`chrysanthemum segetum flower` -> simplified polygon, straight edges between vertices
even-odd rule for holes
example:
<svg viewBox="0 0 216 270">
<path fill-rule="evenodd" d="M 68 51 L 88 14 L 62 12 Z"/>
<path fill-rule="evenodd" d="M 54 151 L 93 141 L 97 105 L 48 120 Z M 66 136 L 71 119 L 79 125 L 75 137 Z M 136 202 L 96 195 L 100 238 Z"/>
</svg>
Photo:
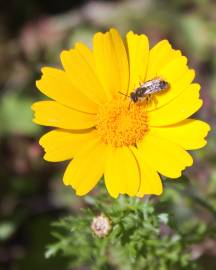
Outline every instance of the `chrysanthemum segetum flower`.
<svg viewBox="0 0 216 270">
<path fill-rule="evenodd" d="M 43 77 L 36 83 L 39 90 L 53 100 L 34 103 L 32 108 L 35 112 L 34 122 L 41 125 L 55 127 L 55 129 L 47 133 L 40 139 L 40 143 L 45 149 L 45 160 L 54 162 L 70 160 L 63 178 L 65 185 L 71 185 L 76 191 L 76 195 L 84 195 L 93 189 L 103 175 L 108 192 L 114 197 L 123 194 L 142 197 L 146 194 L 161 194 L 162 186 L 159 174 L 172 178 L 178 178 L 186 167 L 191 166 L 193 162 L 191 155 L 186 151 L 201 148 L 206 144 L 205 137 L 210 129 L 208 124 L 199 120 L 189 118 L 202 106 L 202 102 L 199 98 L 200 85 L 192 82 L 195 76 L 194 70 L 190 69 L 187 64 L 187 58 L 178 50 L 174 50 L 167 40 L 162 40 L 150 50 L 148 38 L 144 35 L 139 35 L 129 32 L 123 42 L 117 30 L 113 29 L 105 33 L 95 33 L 93 40 L 93 50 L 78 42 L 73 49 L 61 52 L 61 60 L 64 70 L 48 67 L 42 69 Z M 140 82 L 151 80 L 156 77 L 160 77 L 167 81 L 170 86 L 169 90 L 154 95 L 154 102 L 134 103 L 127 96 L 138 87 Z"/>
</svg>

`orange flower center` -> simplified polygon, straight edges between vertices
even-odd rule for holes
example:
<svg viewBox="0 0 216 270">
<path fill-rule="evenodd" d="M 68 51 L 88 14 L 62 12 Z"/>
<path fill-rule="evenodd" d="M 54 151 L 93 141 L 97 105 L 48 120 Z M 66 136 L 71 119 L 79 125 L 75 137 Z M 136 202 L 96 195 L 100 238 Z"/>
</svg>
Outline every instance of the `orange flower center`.
<svg viewBox="0 0 216 270">
<path fill-rule="evenodd" d="M 127 100 L 117 99 L 102 105 L 99 110 L 97 117 L 97 121 L 96 128 L 98 134 L 101 138 L 104 143 L 109 144 L 115 147 L 120 147 L 125 146 L 134 145 L 141 140 L 144 136 L 148 129 L 146 107 L 143 105 L 136 104 Z"/>
</svg>

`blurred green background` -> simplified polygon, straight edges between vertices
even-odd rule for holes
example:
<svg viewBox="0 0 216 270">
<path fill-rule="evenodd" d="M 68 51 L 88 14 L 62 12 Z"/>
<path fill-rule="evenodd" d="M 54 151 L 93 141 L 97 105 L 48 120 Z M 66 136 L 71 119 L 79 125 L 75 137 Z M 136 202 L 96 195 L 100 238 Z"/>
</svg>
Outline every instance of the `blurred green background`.
<svg viewBox="0 0 216 270">
<path fill-rule="evenodd" d="M 37 126 L 32 123 L 32 113 L 30 107 L 33 101 L 40 100 L 42 97 L 35 87 L 35 80 L 40 77 L 40 68 L 45 65 L 60 66 L 59 55 L 62 49 L 71 48 L 76 41 L 83 41 L 90 45 L 93 33 L 107 30 L 110 26 L 115 26 L 124 34 L 130 30 L 148 35 L 151 41 L 151 45 L 164 38 L 168 38 L 175 48 L 181 49 L 189 59 L 190 66 L 196 69 L 197 73 L 196 79 L 202 86 L 202 97 L 205 103 L 199 114 L 200 118 L 210 123 L 212 127 L 207 146 L 193 154 L 195 158 L 194 166 L 186 172 L 187 179 L 178 181 L 171 181 L 166 184 L 166 190 L 159 202 L 169 201 L 165 205 L 166 211 L 175 217 L 176 221 L 187 220 L 197 220 L 207 225 L 215 224 L 216 212 L 216 150 L 214 136 L 215 132 L 216 70 L 216 0 L 167 0 L 71 1 L 63 0 L 59 1 L 43 0 L 8 0 L 0 2 L 0 183 L 0 270 L 66 269 L 67 260 L 60 257 L 45 259 L 44 254 L 46 245 L 51 242 L 50 227 L 51 222 L 66 214 L 79 212 L 80 207 L 86 204 L 83 199 L 76 198 L 70 187 L 64 187 L 61 179 L 66 164 L 60 164 L 48 163 L 42 159 L 43 153 L 38 144 L 38 137 L 48 130 Z M 198 261 L 201 269 L 216 269 L 216 240 L 207 234 L 202 240 L 192 246 L 193 258 Z"/>
</svg>

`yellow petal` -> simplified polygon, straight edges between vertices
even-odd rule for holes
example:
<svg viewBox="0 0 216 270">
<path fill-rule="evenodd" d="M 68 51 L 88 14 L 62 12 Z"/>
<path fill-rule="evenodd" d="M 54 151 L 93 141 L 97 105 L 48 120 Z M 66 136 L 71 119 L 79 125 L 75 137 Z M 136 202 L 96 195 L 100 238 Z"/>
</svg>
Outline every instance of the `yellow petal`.
<svg viewBox="0 0 216 270">
<path fill-rule="evenodd" d="M 169 126 L 161 127 L 157 127 L 151 128 L 152 132 L 159 137 L 165 138 L 180 145 L 185 149 L 189 150 L 198 149 L 202 147 L 207 143 L 205 139 L 210 129 L 210 126 L 206 123 L 199 120 L 191 119 L 187 119 L 179 123 Z"/>
<path fill-rule="evenodd" d="M 158 75 L 158 71 L 161 69 L 171 61 L 176 58 L 180 56 L 181 56 L 181 52 L 178 50 L 173 50 L 170 44 L 167 40 L 163 40 L 159 42 L 150 50 L 149 57 L 149 61 L 147 73 L 146 78 L 146 80 L 148 80 L 152 79 Z"/>
<path fill-rule="evenodd" d="M 165 105 L 148 113 L 149 119 L 149 125 L 152 126 L 162 126 L 174 124 L 179 122 L 189 117 L 193 114 L 202 106 L 202 100 L 199 99 L 200 84 L 192 84 L 173 100 Z"/>
<path fill-rule="evenodd" d="M 135 88 L 139 86 L 139 81 L 144 82 L 146 74 L 146 71 L 148 63 L 149 48 L 149 44 L 147 36 L 143 35 L 139 35 L 135 34 L 131 31 L 127 34 L 127 38 L 128 52 L 129 57 L 130 75 L 129 92 L 133 91 Z"/>
<path fill-rule="evenodd" d="M 105 33 L 96 33 L 93 40 L 93 49 L 96 66 L 97 73 L 103 86 L 106 91 L 108 97 L 111 99 L 113 95 L 118 94 L 119 91 L 126 92 L 128 88 L 129 74 L 128 62 L 126 50 L 123 42 L 118 31 L 114 29 L 110 29 L 110 31 Z"/>
<path fill-rule="evenodd" d="M 140 179 L 139 168 L 136 160 L 132 152 L 129 148 L 125 147 L 119 148 L 112 148 L 110 147 L 109 151 L 104 175 L 105 179 L 105 183 L 108 191 L 112 197 L 117 198 L 119 194 L 127 194 L 130 196 L 134 196 L 137 194 L 140 184 Z"/>
<path fill-rule="evenodd" d="M 138 148 L 132 147 L 131 148 L 136 158 L 139 165 L 141 178 L 141 181 L 138 192 L 135 196 L 142 197 L 145 195 L 151 195 L 149 194 L 159 195 L 161 194 L 163 189 L 160 177 L 154 168 L 153 170 L 152 167 L 145 161 L 144 161 L 141 153 L 142 152 L 137 149 Z"/>
<path fill-rule="evenodd" d="M 74 49 L 62 52 L 60 57 L 64 68 L 68 77 L 68 78 L 75 87 L 77 89 L 81 92 L 91 100 L 96 103 L 99 104 L 106 102 L 106 94 L 95 72 L 95 66 L 93 54 L 91 50 L 82 43 L 77 43 Z"/>
<path fill-rule="evenodd" d="M 49 67 L 44 67 L 42 70 L 43 75 L 41 79 L 36 82 L 36 84 L 39 90 L 50 98 L 51 98 L 66 106 L 82 111 L 92 113 L 96 113 L 97 111 L 98 105 L 90 100 L 87 96 L 84 95 L 79 89 L 75 87 L 64 71 Z M 75 83 L 76 79 L 77 78 L 73 77 Z"/>
<path fill-rule="evenodd" d="M 192 157 L 180 146 L 166 139 L 157 136 L 150 131 L 144 138 L 142 142 L 138 144 L 138 150 L 141 151 L 142 157 L 146 163 L 151 165 L 151 167 L 163 175 L 172 178 L 177 178 L 181 176 L 181 172 L 188 166 L 191 166 L 193 162 Z"/>
<path fill-rule="evenodd" d="M 186 72 L 188 69 L 187 62 L 187 58 L 183 56 L 181 56 L 176 58 L 171 61 L 164 67 L 158 71 L 158 76 L 163 78 L 171 84 L 171 86 L 176 83 L 179 79 L 182 79 L 182 77 Z"/>
<path fill-rule="evenodd" d="M 75 129 L 73 130 L 82 129 L 87 129 L 93 127 L 95 124 L 95 115 L 90 114 L 77 111 L 64 106 L 54 101 L 40 101 L 42 102 L 37 102 L 32 105 L 32 109 L 35 113 L 35 117 L 33 120 L 36 124 L 42 125 L 62 128 L 65 129 Z"/>
<path fill-rule="evenodd" d="M 69 164 L 65 172 L 63 180 L 65 185 L 71 185 L 76 191 L 77 195 L 81 196 L 86 194 L 93 189 L 98 182 L 102 176 L 104 172 L 105 163 L 106 159 L 106 152 L 107 146 L 97 141 L 97 144 L 93 144 L 90 142 L 91 148 L 87 143 L 87 150 L 83 152 L 83 154 L 74 158 Z"/>
<path fill-rule="evenodd" d="M 49 132 L 42 136 L 39 142 L 42 147 L 44 148 L 45 152 L 44 159 L 48 161 L 55 162 L 71 159 L 77 155 L 86 145 L 89 141 L 93 140 L 95 136 L 95 134 L 91 129 L 91 131 L 79 133 L 61 129 L 56 129 Z"/>
<path fill-rule="evenodd" d="M 194 70 L 188 68 L 186 64 L 188 60 L 184 57 L 178 57 L 171 61 L 171 62 L 158 72 L 158 77 L 160 77 L 167 81 L 169 83 L 170 87 L 168 90 L 160 92 L 154 95 L 153 100 L 148 108 L 148 111 L 150 111 L 158 108 L 168 103 L 175 98 L 189 87 L 195 76 L 195 74 Z"/>
</svg>

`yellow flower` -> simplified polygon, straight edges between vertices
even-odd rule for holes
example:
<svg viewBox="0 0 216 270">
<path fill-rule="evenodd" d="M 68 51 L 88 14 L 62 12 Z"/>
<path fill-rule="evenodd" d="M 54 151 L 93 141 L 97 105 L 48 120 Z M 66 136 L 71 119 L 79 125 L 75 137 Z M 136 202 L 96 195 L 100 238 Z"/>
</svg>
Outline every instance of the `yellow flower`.
<svg viewBox="0 0 216 270">
<path fill-rule="evenodd" d="M 106 187 L 111 196 L 116 197 L 120 194 L 142 197 L 146 194 L 161 194 L 162 190 L 161 180 L 158 173 L 170 178 L 178 178 L 186 167 L 191 166 L 193 162 L 191 155 L 186 151 L 201 148 L 206 144 L 205 137 L 210 129 L 209 125 L 202 121 L 189 118 L 202 106 L 202 102 L 199 98 L 200 85 L 192 82 L 195 76 L 194 70 L 190 69 L 187 64 L 187 58 L 178 50 L 174 50 L 167 40 L 162 40 L 150 50 L 148 38 L 144 35 L 139 35 L 129 32 L 124 42 L 116 29 L 112 29 L 105 33 L 95 33 L 93 40 L 93 51 L 81 43 L 77 43 L 73 49 L 61 53 L 61 60 L 64 70 L 48 67 L 42 68 L 43 77 L 37 82 L 38 89 L 52 100 L 33 103 L 32 107 L 35 112 L 34 122 L 41 125 L 55 127 L 55 129 L 47 133 L 40 140 L 40 144 L 46 149 L 44 159 L 53 162 L 71 160 L 66 170 L 63 178 L 65 185 L 71 185 L 76 191 L 76 195 L 84 195 L 93 189 L 103 175 Z M 168 90 L 153 94 L 151 102 L 134 102 L 127 96 L 138 87 L 139 83 L 154 79 L 156 77 L 163 78 L 170 86 Z"/>
</svg>

